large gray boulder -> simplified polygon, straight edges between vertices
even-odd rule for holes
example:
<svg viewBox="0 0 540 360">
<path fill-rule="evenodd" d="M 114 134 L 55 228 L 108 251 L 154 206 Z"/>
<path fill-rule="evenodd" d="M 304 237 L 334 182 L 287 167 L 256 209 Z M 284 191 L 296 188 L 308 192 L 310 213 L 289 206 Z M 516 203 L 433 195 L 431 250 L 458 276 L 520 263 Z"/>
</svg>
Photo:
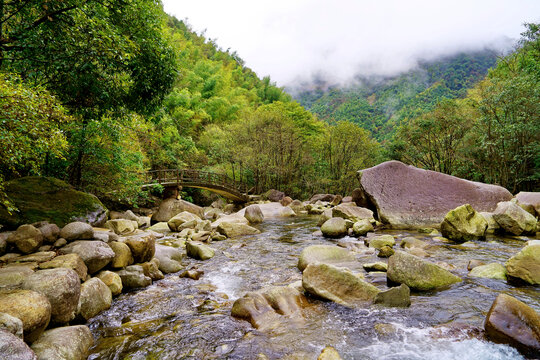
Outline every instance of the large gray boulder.
<svg viewBox="0 0 540 360">
<path fill-rule="evenodd" d="M 437 265 L 424 260 L 416 256 L 401 251 L 397 251 L 389 258 L 388 263 L 387 275 L 388 279 L 396 283 L 405 284 L 410 288 L 416 290 L 432 290 L 446 287 L 463 280 Z"/>
<path fill-rule="evenodd" d="M 89 354 L 90 349 L 94 343 L 93 337 L 88 327 L 84 325 L 71 326 L 63 327 L 47 330 L 37 341 L 33 343 L 31 348 L 36 354 L 40 360 L 86 360 Z"/>
<path fill-rule="evenodd" d="M 77 308 L 78 316 L 86 321 L 97 315 L 101 312 L 110 308 L 112 301 L 112 293 L 108 286 L 100 279 L 95 277 L 88 280 L 81 285 L 81 292 Z"/>
<path fill-rule="evenodd" d="M 184 256 L 183 252 L 176 248 L 171 247 L 162 245 L 156 245 L 155 252 L 155 256 L 159 261 L 159 270 L 166 274 L 180 271 L 184 267 L 180 264 Z"/>
<path fill-rule="evenodd" d="M 183 211 L 170 219 L 167 223 L 171 231 L 179 232 L 186 228 L 194 228 L 198 223 L 202 221 L 200 217 L 192 213 L 187 211 Z"/>
<path fill-rule="evenodd" d="M 38 359 L 34 353 L 22 339 L 0 328 L 0 358 L 4 360 L 36 360 Z"/>
<path fill-rule="evenodd" d="M 528 234 L 532 234 L 536 232 L 536 227 L 537 221 L 535 217 L 513 202 L 507 201 L 505 202 L 500 202 L 493 213 L 493 218 L 504 231 L 515 235 Z"/>
<path fill-rule="evenodd" d="M 519 192 L 515 197 L 515 198 L 520 205 L 524 205 L 532 207 L 535 211 L 537 216 L 540 216 L 540 192 Z"/>
<path fill-rule="evenodd" d="M 349 267 L 349 264 L 359 264 L 352 252 L 344 248 L 332 245 L 312 245 L 303 249 L 299 257 L 298 266 L 299 270 L 302 271 L 310 264 L 321 263 L 331 264 L 337 266 Z"/>
<path fill-rule="evenodd" d="M 51 322 L 55 324 L 63 324 L 67 323 L 75 318 L 81 290 L 80 280 L 78 274 L 73 270 L 65 268 L 58 268 L 54 269 L 39 270 L 26 278 L 22 285 L 23 289 L 35 291 L 45 295 L 51 304 Z"/>
<path fill-rule="evenodd" d="M 466 180 L 433 171 L 420 169 L 397 161 L 388 161 L 371 168 L 360 170 L 357 174 L 361 188 L 365 196 L 376 211 L 381 221 L 396 228 L 421 227 L 429 226 L 436 227 L 443 221 L 445 215 L 451 210 L 468 202 L 477 211 L 483 211 L 492 212 L 496 207 L 498 202 L 511 200 L 512 195 L 509 191 L 499 186 L 485 184 Z"/>
<path fill-rule="evenodd" d="M 205 217 L 203 208 L 189 202 L 182 200 L 178 200 L 174 198 L 168 198 L 161 203 L 157 212 L 153 214 L 151 219 L 153 223 L 158 222 L 167 222 L 176 215 L 184 211 L 187 211 L 196 215 L 201 218 Z"/>
<path fill-rule="evenodd" d="M 77 240 L 63 247 L 59 250 L 60 254 L 68 254 L 75 253 L 79 255 L 87 267 L 89 275 L 90 274 L 96 273 L 108 264 L 114 258 L 115 254 L 108 244 L 101 241 L 91 241 Z"/>
<path fill-rule="evenodd" d="M 441 233 L 446 238 L 459 242 L 463 242 L 473 240 L 484 239 L 488 227 L 488 223 L 486 219 L 472 208 L 468 203 L 452 210 L 446 214 L 440 227 Z"/>
</svg>

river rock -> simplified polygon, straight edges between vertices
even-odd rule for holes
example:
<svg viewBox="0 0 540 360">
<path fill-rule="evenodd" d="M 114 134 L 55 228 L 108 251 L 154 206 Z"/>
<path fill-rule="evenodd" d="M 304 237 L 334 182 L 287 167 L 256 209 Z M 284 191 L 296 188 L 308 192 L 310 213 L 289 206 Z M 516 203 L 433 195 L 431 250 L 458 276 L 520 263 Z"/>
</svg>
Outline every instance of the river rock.
<svg viewBox="0 0 540 360">
<path fill-rule="evenodd" d="M 80 296 L 77 309 L 78 316 L 86 321 L 103 311 L 110 308 L 112 301 L 112 293 L 108 286 L 100 279 L 95 277 L 88 280 L 81 285 Z"/>
<path fill-rule="evenodd" d="M 47 330 L 37 341 L 33 343 L 31 347 L 40 360 L 86 360 L 89 355 L 90 349 L 94 343 L 93 337 L 88 327 L 84 325 L 71 326 L 63 327 Z"/>
<path fill-rule="evenodd" d="M 321 226 L 327 221 L 332 218 L 332 209 L 326 209 L 320 214 L 319 219 L 317 225 L 318 226 L 320 227 Z"/>
<path fill-rule="evenodd" d="M 475 266 L 469 273 L 469 277 L 489 278 L 491 279 L 506 280 L 506 270 L 504 266 L 498 263 L 490 263 L 490 264 Z"/>
<path fill-rule="evenodd" d="M 281 218 L 282 217 L 294 217 L 297 215 L 296 213 L 291 207 L 287 206 L 281 209 L 279 214 Z"/>
<path fill-rule="evenodd" d="M 487 315 L 484 326 L 487 336 L 491 341 L 511 345 L 526 354 L 534 357 L 540 355 L 540 317 L 536 311 L 524 303 L 506 294 L 499 294 L 493 303 Z"/>
<path fill-rule="evenodd" d="M 345 203 L 332 208 L 332 217 L 340 217 L 355 222 L 364 219 L 368 220 L 373 219 L 373 212 L 369 209 L 356 206 L 352 203 Z"/>
<path fill-rule="evenodd" d="M 325 237 L 335 238 L 342 237 L 348 234 L 348 230 L 347 225 L 344 219 L 340 217 L 335 217 L 337 218 L 332 218 L 326 221 L 321 227 L 321 231 Z"/>
<path fill-rule="evenodd" d="M 261 209 L 258 205 L 253 204 L 245 208 L 245 212 L 244 215 L 249 222 L 250 223 L 255 224 L 263 222 L 264 216 Z"/>
<path fill-rule="evenodd" d="M 499 224 L 495 221 L 493 217 L 493 213 L 489 212 L 479 212 L 480 215 L 484 217 L 488 224 L 487 232 L 492 232 L 492 233 L 500 229 L 500 228 Z"/>
<path fill-rule="evenodd" d="M 45 243 L 50 244 L 54 244 L 54 242 L 58 239 L 60 232 L 60 231 L 59 227 L 55 224 L 53 224 L 45 223 L 38 227 L 39 231 L 42 233 L 43 237 Z"/>
<path fill-rule="evenodd" d="M 51 315 L 51 305 L 46 296 L 37 292 L 29 290 L 19 290 L 9 290 L 0 292 L 0 309 L 4 312 L 21 320 L 23 324 L 24 339 L 26 343 L 31 343 L 37 339 L 43 332 L 49 323 Z"/>
<path fill-rule="evenodd" d="M 144 271 L 141 265 L 131 265 L 126 267 L 126 268 L 116 272 L 120 277 L 122 281 L 122 285 L 124 289 L 132 289 L 136 288 L 145 287 L 152 284 L 152 279 L 144 274 Z"/>
<path fill-rule="evenodd" d="M 370 248 L 380 249 L 384 246 L 394 247 L 395 243 L 395 238 L 391 235 L 379 235 L 381 236 L 376 236 L 369 238 L 365 239 L 368 243 Z"/>
<path fill-rule="evenodd" d="M 400 251 L 396 251 L 394 255 L 389 258 L 387 274 L 389 280 L 397 283 L 404 284 L 415 290 L 431 290 L 446 287 L 463 280 L 437 265 L 410 254 Z"/>
<path fill-rule="evenodd" d="M 235 301 L 231 312 L 232 316 L 247 320 L 257 329 L 264 331 L 276 328 L 283 320 L 288 319 L 297 320 L 302 318 L 301 309 L 308 303 L 305 298 L 296 288 L 289 286 L 275 286 L 261 289 L 255 292 L 250 292 Z"/>
<path fill-rule="evenodd" d="M 183 200 L 178 200 L 174 198 L 168 198 L 161 203 L 157 212 L 153 214 L 151 218 L 152 222 L 167 222 L 176 215 L 184 211 L 186 211 L 196 215 L 200 218 L 204 217 L 204 213 L 203 208 L 196 205 Z"/>
<path fill-rule="evenodd" d="M 447 238 L 454 241 L 463 242 L 471 240 L 484 239 L 488 224 L 484 217 L 475 211 L 469 204 L 465 204 L 454 209 L 447 213 L 442 222 L 440 227 L 442 235 Z"/>
<path fill-rule="evenodd" d="M 115 220 L 110 220 L 105 223 L 105 228 L 112 230 L 115 234 L 122 235 L 126 235 L 134 233 L 138 229 L 138 225 L 137 221 L 130 220 L 124 219 L 113 219 Z"/>
<path fill-rule="evenodd" d="M 134 263 L 133 255 L 132 255 L 130 247 L 126 244 L 122 242 L 112 242 L 108 244 L 115 254 L 110 264 L 111 268 L 123 268 L 130 265 Z"/>
<path fill-rule="evenodd" d="M 153 231 L 161 234 L 170 232 L 170 229 L 167 222 L 158 222 L 148 228 L 149 231 Z"/>
<path fill-rule="evenodd" d="M 160 245 L 156 245 L 155 252 L 155 256 L 159 261 L 159 270 L 166 274 L 180 271 L 183 267 L 181 264 L 184 254 L 179 250 L 175 248 L 167 246 Z"/>
<path fill-rule="evenodd" d="M 27 266 L 12 266 L 0 268 L 0 290 L 7 289 L 13 289 L 20 288 L 26 277 L 27 277 L 34 273 L 34 271 L 31 267 Z"/>
<path fill-rule="evenodd" d="M 357 221 L 353 224 L 352 231 L 353 229 L 353 234 L 357 236 L 363 236 L 367 234 L 369 232 L 374 231 L 374 230 L 373 226 L 369 220 L 370 219 L 363 219 L 358 221 Z"/>
<path fill-rule="evenodd" d="M 87 267 L 89 274 L 94 274 L 111 262 L 115 255 L 115 254 L 109 245 L 100 241 L 91 241 L 77 240 L 65 246 L 59 250 L 60 254 L 69 254 L 74 253 L 79 255 Z"/>
<path fill-rule="evenodd" d="M 381 258 L 388 258 L 393 255 L 394 255 L 395 251 L 391 246 L 387 245 L 382 245 L 378 250 L 377 256 Z"/>
<path fill-rule="evenodd" d="M 365 196 L 376 210 L 381 221 L 397 228 L 438 226 L 450 210 L 467 203 L 478 211 L 493 211 L 496 207 L 498 202 L 511 200 L 512 196 L 510 192 L 502 187 L 464 180 L 453 176 L 409 166 L 397 161 L 388 161 L 371 168 L 360 170 L 357 174 Z"/>
<path fill-rule="evenodd" d="M 302 271 L 310 264 L 323 263 L 331 264 L 337 266 L 346 266 L 350 263 L 357 263 L 357 260 L 352 252 L 344 248 L 331 245 L 312 245 L 303 249 L 299 257 L 298 266 L 299 270 Z"/>
<path fill-rule="evenodd" d="M 336 349 L 330 346 L 326 346 L 322 351 L 317 360 L 342 360 L 342 359 Z"/>
<path fill-rule="evenodd" d="M 47 177 L 25 177 L 5 182 L 5 191 L 14 205 L 19 211 L 9 214 L 4 207 L 0 207 L 0 223 L 10 228 L 15 228 L 20 225 L 35 223 L 41 221 L 47 221 L 52 224 L 56 224 L 61 227 L 73 221 L 82 221 L 98 227 L 107 219 L 108 210 L 94 195 L 74 190 L 70 185 L 60 180 Z"/>
<path fill-rule="evenodd" d="M 518 278 L 532 285 L 540 285 L 540 245 L 528 245 L 515 255 L 508 260 L 505 265 L 506 265 L 507 275 L 516 278 Z"/>
<path fill-rule="evenodd" d="M 135 262 L 138 263 L 149 261 L 152 259 L 155 253 L 155 243 L 156 237 L 152 234 L 142 234 L 144 235 L 132 236 L 121 240 L 130 248 L 133 257 Z"/>
<path fill-rule="evenodd" d="M 282 192 L 274 189 L 269 190 L 263 194 L 263 198 L 269 200 L 273 202 L 278 202 L 284 198 L 285 196 L 286 195 Z"/>
<path fill-rule="evenodd" d="M 212 258 L 215 254 L 215 250 L 208 246 L 201 243 L 192 241 L 188 241 L 186 244 L 186 251 L 188 256 L 200 260 L 206 260 Z"/>
<path fill-rule="evenodd" d="M 515 197 L 519 205 L 520 204 L 529 205 L 534 208 L 535 212 L 536 212 L 536 216 L 540 217 L 540 192 L 519 192 Z"/>
<path fill-rule="evenodd" d="M 305 210 L 305 207 L 303 203 L 299 200 L 293 200 L 293 202 L 288 206 L 295 211 L 295 213 L 299 214 L 300 212 Z"/>
<path fill-rule="evenodd" d="M 0 256 L 4 255 L 8 247 L 7 239 L 9 235 L 5 233 L 0 233 Z"/>
<path fill-rule="evenodd" d="M 15 262 L 19 264 L 24 263 L 40 263 L 52 260 L 56 255 L 57 254 L 53 251 L 40 251 L 28 255 L 20 256 L 14 259 L 10 260 L 10 262 Z"/>
<path fill-rule="evenodd" d="M 285 207 L 289 206 L 292 203 L 293 199 L 291 198 L 292 197 L 287 196 L 283 197 L 280 201 L 280 204 Z"/>
<path fill-rule="evenodd" d="M 38 359 L 35 354 L 22 339 L 5 330 L 0 328 L 0 358 L 4 360 L 36 360 Z"/>
<path fill-rule="evenodd" d="M 335 197 L 335 195 L 329 194 L 316 194 L 312 196 L 309 201 L 312 204 L 314 204 L 318 202 L 318 201 L 327 202 L 329 203 L 333 201 Z"/>
<path fill-rule="evenodd" d="M 84 262 L 78 254 L 73 253 L 73 254 L 62 255 L 58 256 L 51 260 L 46 262 L 40 263 L 39 266 L 40 269 L 44 269 L 65 268 L 74 270 L 82 281 L 86 280 L 87 276 L 87 268 Z"/>
<path fill-rule="evenodd" d="M 414 237 L 406 237 L 402 239 L 401 238 L 400 247 L 403 248 L 407 249 L 414 248 L 419 248 L 423 249 L 427 247 L 428 243 Z"/>
<path fill-rule="evenodd" d="M 168 221 L 167 224 L 170 230 L 177 232 L 187 228 L 194 228 L 202 219 L 198 216 L 188 211 L 184 211 L 178 214 L 177 214 Z"/>
<path fill-rule="evenodd" d="M 64 324 L 74 319 L 76 315 L 81 289 L 79 277 L 77 273 L 73 270 L 64 268 L 39 270 L 26 278 L 22 285 L 22 289 L 35 291 L 45 295 L 51 305 L 51 322 L 57 324 Z"/>
<path fill-rule="evenodd" d="M 376 287 L 364 281 L 357 275 L 353 274 L 350 270 L 333 266 L 328 264 L 317 263 L 308 265 L 303 272 L 302 277 L 302 285 L 307 292 L 325 299 L 330 300 L 345 306 L 352 306 L 372 302 L 379 291 Z"/>
<path fill-rule="evenodd" d="M 147 276 L 151 278 L 153 280 L 160 280 L 164 278 L 164 277 L 163 273 L 159 270 L 159 260 L 155 258 L 151 259 L 153 260 L 140 264 L 143 268 L 143 273 Z"/>
<path fill-rule="evenodd" d="M 100 272 L 96 275 L 96 278 L 100 279 L 105 285 L 107 285 L 113 296 L 115 296 L 119 295 L 122 291 L 122 281 L 120 277 L 117 273 L 112 272 L 112 271 L 105 270 Z"/>
<path fill-rule="evenodd" d="M 535 217 L 513 202 L 507 201 L 505 202 L 500 202 L 493 213 L 493 217 L 494 219 L 504 231 L 515 235 L 532 234 L 536 232 L 536 227 L 537 221 Z"/>
<path fill-rule="evenodd" d="M 411 302 L 410 297 L 410 290 L 408 286 L 402 283 L 399 287 L 393 287 L 386 291 L 380 292 L 377 294 L 374 300 L 374 303 L 390 307 L 406 307 L 410 306 Z"/>
<path fill-rule="evenodd" d="M 77 222 L 72 222 L 64 226 L 60 232 L 60 237 L 66 239 L 67 241 L 82 240 L 86 240 L 93 239 L 94 233 L 92 226 L 84 222 L 76 221 Z"/>
<path fill-rule="evenodd" d="M 467 269 L 468 270 L 470 271 L 476 267 L 483 265 L 486 265 L 486 263 L 480 260 L 476 259 L 472 259 L 468 262 Z"/>
<path fill-rule="evenodd" d="M 228 238 L 232 238 L 245 235 L 250 235 L 259 234 L 260 232 L 259 230 L 248 225 L 240 223 L 228 222 L 222 222 L 218 225 L 217 230 L 218 232 L 228 237 Z"/>
<path fill-rule="evenodd" d="M 374 263 L 366 263 L 362 265 L 365 271 L 366 270 L 368 272 L 377 271 L 386 272 L 387 270 L 387 264 L 383 262 L 376 262 Z"/>
<path fill-rule="evenodd" d="M 23 339 L 23 324 L 20 319 L 16 317 L 6 313 L 0 312 L 0 331 L 6 331 L 22 339 Z M 1 351 L 0 354 L 1 356 Z"/>
<path fill-rule="evenodd" d="M 7 242 L 15 245 L 20 252 L 27 254 L 35 251 L 42 245 L 43 241 L 43 235 L 38 229 L 31 225 L 22 225 L 7 238 Z"/>
</svg>

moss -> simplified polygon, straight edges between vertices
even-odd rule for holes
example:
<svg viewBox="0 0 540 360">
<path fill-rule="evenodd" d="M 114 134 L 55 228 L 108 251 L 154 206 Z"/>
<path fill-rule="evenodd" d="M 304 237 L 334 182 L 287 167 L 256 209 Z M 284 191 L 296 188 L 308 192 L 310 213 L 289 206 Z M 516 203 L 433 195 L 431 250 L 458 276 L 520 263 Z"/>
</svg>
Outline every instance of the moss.
<svg viewBox="0 0 540 360">
<path fill-rule="evenodd" d="M 7 182 L 5 186 L 7 194 L 19 211 L 10 215 L 5 209 L 0 209 L 0 223 L 8 227 L 14 228 L 22 224 L 46 220 L 61 227 L 74 220 L 80 220 L 92 223 L 98 221 L 107 211 L 104 205 L 93 195 L 75 190 L 68 184 L 58 179 L 46 177 L 26 177 Z"/>
</svg>

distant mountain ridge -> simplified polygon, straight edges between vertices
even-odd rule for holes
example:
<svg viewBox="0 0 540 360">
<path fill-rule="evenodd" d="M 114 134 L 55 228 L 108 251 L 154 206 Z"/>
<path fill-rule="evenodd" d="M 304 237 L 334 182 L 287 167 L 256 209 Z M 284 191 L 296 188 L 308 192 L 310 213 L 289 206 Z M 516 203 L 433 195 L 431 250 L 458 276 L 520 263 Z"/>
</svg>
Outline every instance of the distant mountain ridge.
<svg viewBox="0 0 540 360">
<path fill-rule="evenodd" d="M 473 85 L 485 77 L 489 69 L 496 64 L 498 54 L 493 50 L 487 50 L 460 53 L 433 61 L 422 61 L 417 68 L 393 77 L 356 77 L 352 86 L 329 85 L 323 78 L 315 78 L 309 83 L 300 85 L 293 94 L 297 101 L 320 118 L 328 122 L 344 120 L 353 122 L 368 130 L 379 140 L 388 139 L 393 133 L 394 129 L 403 119 L 415 117 L 431 110 L 440 100 L 464 97 Z"/>
</svg>

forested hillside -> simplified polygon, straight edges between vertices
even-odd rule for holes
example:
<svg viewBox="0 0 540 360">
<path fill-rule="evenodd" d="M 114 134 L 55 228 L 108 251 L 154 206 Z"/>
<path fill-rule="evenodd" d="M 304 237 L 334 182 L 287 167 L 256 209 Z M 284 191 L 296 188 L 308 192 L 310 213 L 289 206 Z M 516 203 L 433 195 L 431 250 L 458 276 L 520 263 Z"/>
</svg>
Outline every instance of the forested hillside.
<svg viewBox="0 0 540 360">
<path fill-rule="evenodd" d="M 397 76 L 388 78 L 378 77 L 359 77 L 351 81 L 356 85 L 338 86 L 332 86 L 327 89 L 324 81 L 317 84 L 305 84 L 310 90 L 297 89 L 296 97 L 300 103 L 312 112 L 327 121 L 343 120 L 355 123 L 370 131 L 373 136 L 380 140 L 390 139 L 397 124 L 404 119 L 414 117 L 431 110 L 440 100 L 464 97 L 469 89 L 486 75 L 489 68 L 495 65 L 497 57 L 497 53 L 491 49 L 477 52 L 463 53 L 428 62 L 424 61 L 420 63 L 418 68 Z"/>
</svg>

